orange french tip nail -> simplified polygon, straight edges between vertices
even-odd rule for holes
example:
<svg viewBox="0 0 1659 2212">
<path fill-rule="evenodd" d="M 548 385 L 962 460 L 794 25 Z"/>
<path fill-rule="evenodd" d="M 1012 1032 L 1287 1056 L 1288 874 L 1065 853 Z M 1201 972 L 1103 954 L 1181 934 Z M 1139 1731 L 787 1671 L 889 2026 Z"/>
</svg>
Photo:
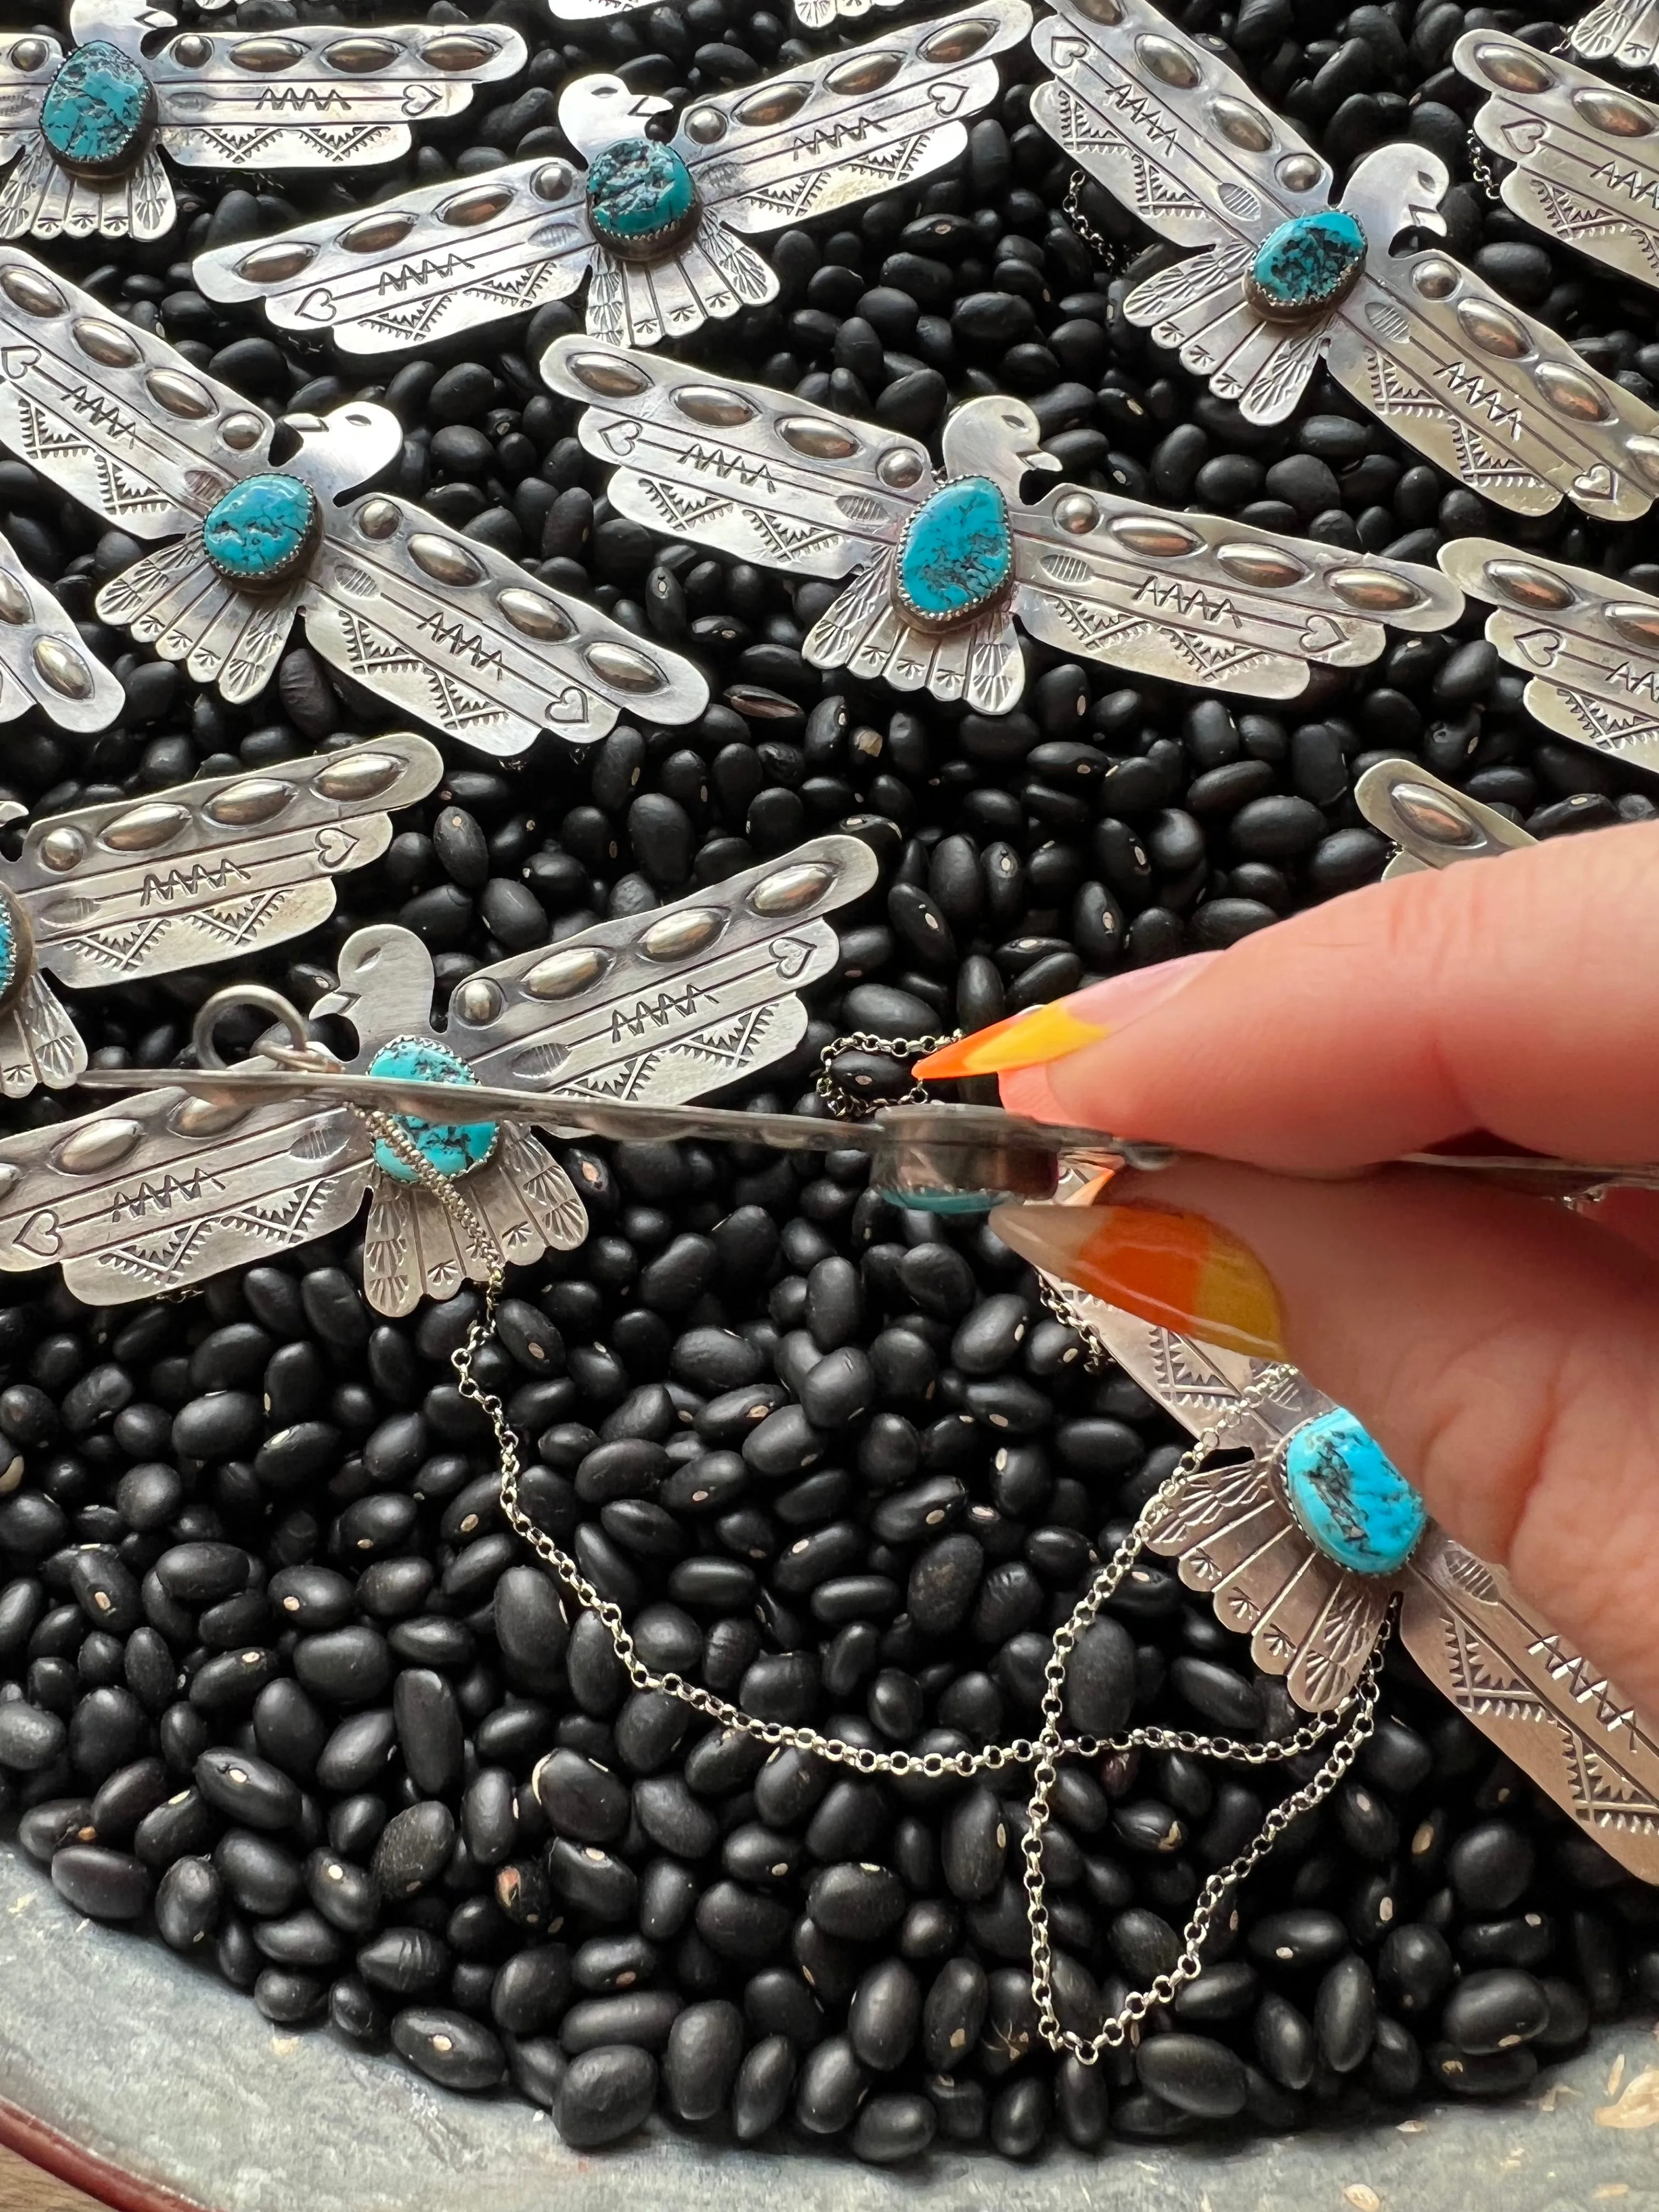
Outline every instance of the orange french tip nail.
<svg viewBox="0 0 1659 2212">
<path fill-rule="evenodd" d="M 1087 1209 L 1052 1206 L 1002 1208 L 994 1221 L 1000 1235 L 1024 1256 L 1097 1297 L 1152 1323 L 1258 1358 L 1284 1357 L 1283 1325 L 1275 1286 L 1253 1252 L 1231 1232 L 1201 1216 L 1139 1206 L 1108 1206 Z"/>
<path fill-rule="evenodd" d="M 943 1079 L 1008 1073 L 1049 1062 L 1103 1039 L 1108 1033 L 1103 1025 L 1080 1019 L 1060 1002 L 1008 1018 L 945 1047 L 916 1064 L 913 1073 L 920 1080 Z"/>
</svg>

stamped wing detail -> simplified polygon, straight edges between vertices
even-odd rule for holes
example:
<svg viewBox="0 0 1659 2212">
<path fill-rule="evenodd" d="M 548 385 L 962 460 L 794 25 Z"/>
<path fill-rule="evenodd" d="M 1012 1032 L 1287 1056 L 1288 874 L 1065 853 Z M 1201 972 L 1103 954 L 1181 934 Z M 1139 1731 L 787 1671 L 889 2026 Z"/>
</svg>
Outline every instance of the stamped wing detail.
<svg viewBox="0 0 1659 2212">
<path fill-rule="evenodd" d="M 231 305 L 258 301 L 276 325 L 304 334 L 331 336 L 343 352 L 370 355 L 422 344 L 567 296 L 580 287 L 594 252 L 581 173 L 568 161 L 549 159 L 522 162 L 404 194 L 368 209 L 204 253 L 192 264 L 198 285 L 209 297 Z"/>
<path fill-rule="evenodd" d="M 769 232 L 898 188 L 938 169 L 966 149 L 966 120 L 994 100 L 1000 87 L 994 56 L 1014 46 L 1030 30 L 1031 13 L 1024 0 L 983 0 L 958 15 L 902 27 L 849 51 L 827 54 L 753 85 L 700 99 L 687 111 L 674 143 L 694 174 L 700 197 L 730 229 L 750 234 Z"/>
<path fill-rule="evenodd" d="M 361 1203 L 369 1175 L 370 1140 L 356 1115 L 292 1101 L 258 1107 L 211 1105 L 179 1092 L 156 1091 L 66 1123 L 7 1137 L 0 1144 L 0 1268 L 16 1273 L 61 1263 L 66 1285 L 91 1304 L 115 1304 L 191 1285 L 225 1268 L 289 1249 L 349 1222 Z"/>
<path fill-rule="evenodd" d="M 1601 0 L 1582 17 L 1569 33 L 1572 48 L 1589 60 L 1613 59 L 1632 70 L 1650 70 L 1659 58 L 1659 0 Z"/>
<path fill-rule="evenodd" d="M 372 28 L 289 26 L 249 33 L 191 27 L 173 36 L 146 64 L 156 94 L 156 140 L 174 160 L 189 166 L 270 168 L 356 167 L 395 159 L 410 150 L 413 125 L 456 115 L 467 106 L 477 85 L 510 77 L 524 67 L 527 50 L 520 34 L 494 21 L 450 25 L 404 25 Z"/>
<path fill-rule="evenodd" d="M 1501 179 L 1504 204 L 1555 240 L 1649 285 L 1659 285 L 1659 171 L 1652 153 L 1659 127 L 1659 109 L 1565 60 L 1491 31 L 1471 31 L 1458 39 L 1452 58 L 1465 77 L 1490 95 L 1474 117 L 1474 131 L 1486 146 L 1513 165 Z"/>
<path fill-rule="evenodd" d="M 9 1098 L 24 1097 L 38 1085 L 63 1090 L 74 1083 L 88 1064 L 85 1044 L 66 1010 L 37 971 L 26 975 L 11 1003 L 0 1011 L 0 1094 Z M 3 1175 L 3 1160 L 0 1158 L 0 1175 Z"/>
<path fill-rule="evenodd" d="M 419 508 L 380 494 L 335 512 L 321 550 L 301 590 L 308 639 L 335 666 L 394 707 L 484 752 L 504 757 L 525 751 L 544 728 L 580 743 L 603 736 L 625 711 L 670 724 L 693 720 L 708 702 L 707 681 L 694 664 L 654 643 L 646 643 L 592 606 L 531 581 L 520 564 L 477 541 L 454 537 Z"/>
<path fill-rule="evenodd" d="M 1179 1334 L 1061 1284 L 1068 1302 L 1134 1382 L 1193 1435 L 1224 1424 L 1224 1448 L 1243 1447 L 1264 1455 L 1298 1425 L 1331 1410 L 1334 1404 L 1295 1370 L 1286 1370 L 1267 1398 L 1247 1408 L 1241 1404 L 1245 1393 L 1261 1380 L 1270 1364 Z"/>
<path fill-rule="evenodd" d="M 125 626 L 138 642 L 151 644 L 161 659 L 181 663 L 198 683 L 216 683 L 227 701 L 240 703 L 253 697 L 268 684 L 286 643 L 302 597 L 299 582 L 273 594 L 256 597 L 240 590 L 216 574 L 206 556 L 200 532 L 194 531 L 137 561 L 104 586 L 94 602 L 100 619 Z"/>
<path fill-rule="evenodd" d="M 1442 549 L 1441 565 L 1474 598 L 1492 603 L 1485 634 L 1507 662 L 1528 677 L 1523 704 L 1536 720 L 1556 733 L 1650 769 L 1659 769 L 1659 599 L 1596 571 L 1565 566 L 1488 539 L 1458 539 Z"/>
<path fill-rule="evenodd" d="M 1369 241 L 1365 275 L 1334 317 L 1328 354 L 1329 372 L 1393 430 L 1466 484 L 1516 514 L 1547 514 L 1565 497 L 1596 519 L 1626 520 L 1645 513 L 1659 488 L 1659 413 L 1591 368 L 1549 327 L 1522 313 L 1449 256 L 1435 250 L 1395 254 L 1388 241 L 1404 201 L 1420 219 L 1444 193 L 1447 173 L 1437 157 L 1403 143 L 1378 149 L 1358 166 L 1342 203 L 1359 216 Z"/>
<path fill-rule="evenodd" d="M 1474 1559 L 1432 1523 L 1405 1573 L 1401 1635 L 1412 1656 L 1447 1698 L 1614 1858 L 1644 1881 L 1659 1881 L 1659 1730 L 1578 1651 L 1518 1597 L 1504 1572 Z"/>
<path fill-rule="evenodd" d="M 194 526 L 233 483 L 262 465 L 274 427 L 270 417 L 227 386 L 188 364 L 164 340 L 110 315 L 106 304 L 58 276 L 16 246 L 0 244 L 0 441 L 78 501 L 136 538 L 157 538 Z"/>
<path fill-rule="evenodd" d="M 655 1105 L 678 1104 L 727 1085 L 792 1051 L 805 1036 L 808 1015 L 800 992 L 835 969 L 838 939 L 825 915 L 870 890 L 878 872 L 872 851 L 854 837 L 830 835 L 653 912 L 599 924 L 574 937 L 474 972 L 450 999 L 447 1038 L 482 1081 L 523 1086 L 562 1095 Z"/>
<path fill-rule="evenodd" d="M 495 1156 L 456 1188 L 481 1234 L 477 1239 L 459 1224 L 448 1206 L 428 1188 L 377 1176 L 365 1243 L 364 1279 L 369 1303 L 378 1311 L 397 1316 L 412 1311 L 423 1296 L 442 1300 L 453 1296 L 467 1280 L 486 1281 L 496 1267 L 532 1263 L 546 1249 L 573 1249 L 586 1237 L 587 1215 L 567 1176 L 532 1133 L 503 1124 Z"/>
<path fill-rule="evenodd" d="M 649 526 L 750 561 L 819 577 L 839 578 L 898 542 L 909 515 L 935 486 L 926 448 L 902 434 L 861 423 L 765 387 L 716 379 L 693 367 L 571 336 L 556 341 L 542 360 L 542 374 L 555 391 L 588 404 L 578 429 L 586 449 L 615 466 L 608 493 L 615 509 Z"/>
<path fill-rule="evenodd" d="M 434 789 L 443 769 L 437 749 L 419 736 L 398 733 L 331 754 L 273 764 L 253 774 L 209 779 L 40 821 L 30 826 L 20 857 L 0 878 L 27 912 L 39 964 L 73 988 L 104 986 L 228 959 L 296 936 L 324 921 L 336 907 L 336 878 L 380 857 L 392 839 L 392 812 Z"/>
<path fill-rule="evenodd" d="M 1031 634 L 1066 652 L 1082 653 L 1131 672 L 1263 697 L 1297 697 L 1306 687 L 1311 665 L 1355 666 L 1374 660 L 1387 645 L 1385 622 L 1412 630 L 1442 629 L 1461 613 L 1461 594 L 1430 568 L 1296 539 L 1199 514 L 1168 514 L 1073 486 L 1063 486 L 1012 515 L 1019 617 Z"/>
</svg>

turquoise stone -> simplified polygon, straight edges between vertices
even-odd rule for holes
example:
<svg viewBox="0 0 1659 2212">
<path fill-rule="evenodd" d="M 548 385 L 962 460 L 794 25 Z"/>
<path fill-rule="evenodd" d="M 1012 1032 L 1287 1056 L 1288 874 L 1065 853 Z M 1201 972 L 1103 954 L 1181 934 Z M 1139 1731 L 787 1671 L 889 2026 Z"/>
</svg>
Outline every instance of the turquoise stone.
<svg viewBox="0 0 1659 2212">
<path fill-rule="evenodd" d="M 4 1004 L 19 981 L 22 961 L 22 945 L 16 915 L 9 898 L 0 892 L 0 1006 Z"/>
<path fill-rule="evenodd" d="M 998 488 L 984 477 L 963 477 L 945 484 L 925 502 L 909 523 L 898 556 L 897 577 L 900 597 L 907 615 L 924 624 L 939 627 L 979 611 L 1007 585 L 1012 572 L 1013 549 L 1006 503 Z"/>
<path fill-rule="evenodd" d="M 1424 1501 L 1352 1413 L 1340 1407 L 1310 1422 L 1292 1434 L 1285 1450 L 1284 1479 L 1288 1501 L 1297 1522 L 1317 1549 L 1334 1563 L 1360 1575 L 1385 1575 L 1397 1571 L 1412 1555 L 1428 1518 Z"/>
<path fill-rule="evenodd" d="M 285 473 L 268 472 L 253 475 L 232 487 L 210 509 L 203 524 L 204 546 L 215 568 L 230 581 L 255 588 L 281 581 L 298 567 L 308 553 L 319 520 L 314 493 L 299 479 Z"/>
<path fill-rule="evenodd" d="M 390 1119 L 410 1139 L 423 1159 L 446 1180 L 456 1179 L 485 1163 L 495 1151 L 499 1128 L 494 1121 L 433 1123 L 412 1115 L 393 1115 Z M 459 1056 L 435 1041 L 399 1038 L 380 1048 L 368 1061 L 368 1074 L 476 1088 L 478 1079 Z M 375 1165 L 394 1180 L 409 1184 L 420 1180 L 416 1171 L 383 1138 L 374 1146 Z"/>
<path fill-rule="evenodd" d="M 598 155 L 588 170 L 586 190 L 590 218 L 594 233 L 605 243 L 624 255 L 666 244 L 690 222 L 696 207 L 696 188 L 686 164 L 672 147 L 641 137 L 617 142 Z"/>
<path fill-rule="evenodd" d="M 1335 307 L 1352 288 L 1363 269 L 1368 241 L 1358 221 L 1342 209 L 1330 208 L 1296 216 L 1273 231 L 1258 250 L 1245 282 L 1250 301 L 1270 320 L 1299 321 Z"/>
<path fill-rule="evenodd" d="M 110 44 L 97 40 L 77 47 L 66 58 L 46 93 L 40 112 L 40 129 L 50 148 L 65 167 L 94 174 L 112 173 L 127 165 L 153 114 L 153 96 L 147 74 L 132 60 Z"/>
</svg>

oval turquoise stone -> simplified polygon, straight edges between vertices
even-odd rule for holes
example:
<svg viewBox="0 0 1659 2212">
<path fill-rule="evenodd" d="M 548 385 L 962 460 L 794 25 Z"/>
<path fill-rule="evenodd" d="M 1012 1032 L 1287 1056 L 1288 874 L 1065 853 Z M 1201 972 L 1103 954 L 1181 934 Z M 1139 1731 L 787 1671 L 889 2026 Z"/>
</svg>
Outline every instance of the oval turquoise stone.
<svg viewBox="0 0 1659 2212">
<path fill-rule="evenodd" d="M 1339 1407 L 1292 1433 L 1285 1449 L 1284 1480 L 1289 1504 L 1304 1533 L 1324 1556 L 1358 1575 L 1385 1575 L 1399 1571 L 1411 1556 L 1428 1518 L 1423 1500 L 1353 1415 Z"/>
<path fill-rule="evenodd" d="M 1255 305 L 1271 319 L 1295 320 L 1316 314 L 1337 304 L 1351 289 L 1363 269 L 1368 242 L 1359 222 L 1341 208 L 1328 208 L 1294 217 L 1272 232 L 1258 249 L 1248 276 L 1247 290 Z"/>
<path fill-rule="evenodd" d="M 300 565 L 309 550 L 318 519 L 316 498 L 308 486 L 288 473 L 258 473 L 233 486 L 210 509 L 203 524 L 204 547 L 215 568 L 229 580 L 252 587 L 279 581 Z"/>
<path fill-rule="evenodd" d="M 592 227 L 601 240 L 622 250 L 641 247 L 671 234 L 689 220 L 696 204 L 695 185 L 686 164 L 673 149 L 660 143 L 639 138 L 620 141 L 597 155 L 588 171 L 586 190 Z"/>
<path fill-rule="evenodd" d="M 928 499 L 912 519 L 901 548 L 897 568 L 898 589 L 906 611 L 925 623 L 945 623 L 975 612 L 1005 587 L 1012 574 L 1013 549 L 1006 503 L 997 486 L 983 477 L 964 477 L 945 484 Z"/>
<path fill-rule="evenodd" d="M 444 1179 L 456 1179 L 487 1162 L 495 1149 L 499 1127 L 492 1121 L 432 1123 L 415 1115 L 395 1115 L 390 1117 L 410 1139 L 424 1160 Z M 474 1087 L 478 1079 L 459 1056 L 436 1041 L 399 1038 L 379 1048 L 368 1065 L 368 1074 Z M 392 1179 L 409 1184 L 419 1181 L 416 1171 L 382 1138 L 374 1146 L 374 1164 Z"/>
<path fill-rule="evenodd" d="M 67 167 L 106 173 L 120 167 L 131 155 L 153 112 L 151 88 L 146 74 L 132 59 L 108 43 L 95 41 L 75 48 L 64 60 L 45 97 L 40 112 L 40 129 L 51 149 Z"/>
</svg>

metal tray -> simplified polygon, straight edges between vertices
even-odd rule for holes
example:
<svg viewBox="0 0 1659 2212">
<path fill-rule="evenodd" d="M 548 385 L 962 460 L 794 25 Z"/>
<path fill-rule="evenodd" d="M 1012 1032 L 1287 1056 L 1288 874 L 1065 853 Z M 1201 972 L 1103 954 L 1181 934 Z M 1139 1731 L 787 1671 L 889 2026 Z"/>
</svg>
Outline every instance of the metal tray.
<svg viewBox="0 0 1659 2212">
<path fill-rule="evenodd" d="M 246 1997 L 158 1946 L 79 1919 L 15 1846 L 0 1844 L 0 2140 L 124 2212 L 456 2212 L 473 2189 L 490 2212 L 891 2212 L 891 2207 L 996 2208 L 996 2212 L 1079 2212 L 1110 2204 L 1146 2212 L 1587 2212 L 1604 2202 L 1636 2212 L 1659 2207 L 1659 2136 L 1596 2120 L 1610 2106 L 1609 2075 L 1621 2057 L 1625 2117 L 1659 2116 L 1659 2043 L 1644 2021 L 1600 2031 L 1588 2051 L 1546 2075 L 1524 2104 L 1417 2108 L 1398 2124 L 1207 2147 L 1113 2144 L 1097 2160 L 1060 2151 L 1028 2166 L 939 2147 L 916 2169 L 883 2172 L 834 2154 L 731 2152 L 659 2124 L 617 2152 L 581 2155 L 563 2146 L 546 2116 L 514 2100 L 447 2096 L 390 2059 L 364 2058 L 325 2030 L 296 2034 L 272 2029 Z M 1630 2085 L 1651 2069 L 1655 2077 L 1632 2099 Z"/>
</svg>

